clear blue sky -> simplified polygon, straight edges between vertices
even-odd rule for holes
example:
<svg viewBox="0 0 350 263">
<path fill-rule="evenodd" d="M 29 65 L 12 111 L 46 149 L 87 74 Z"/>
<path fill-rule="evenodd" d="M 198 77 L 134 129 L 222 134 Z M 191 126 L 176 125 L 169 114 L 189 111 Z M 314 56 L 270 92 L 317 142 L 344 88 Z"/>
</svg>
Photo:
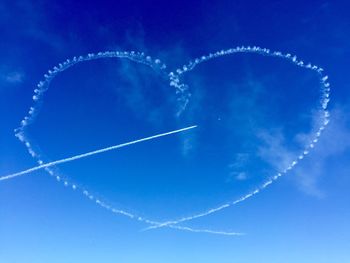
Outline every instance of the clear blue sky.
<svg viewBox="0 0 350 263">
<path fill-rule="evenodd" d="M 244 45 L 255 45 L 294 54 L 304 60 L 325 68 L 332 86 L 330 107 L 331 121 L 316 147 L 294 170 L 254 197 L 238 205 L 207 217 L 183 223 L 182 226 L 198 229 L 243 232 L 245 236 L 228 236 L 187 232 L 166 228 L 141 232 L 147 225 L 112 213 L 96 205 L 81 194 L 58 183 L 43 170 L 22 177 L 0 182 L 0 261 L 8 263 L 27 262 L 153 262 L 220 262 L 225 263 L 244 262 L 350 262 L 350 211 L 349 207 L 350 165 L 350 89 L 348 80 L 350 33 L 349 4 L 345 1 L 184 1 L 85 1 L 80 4 L 73 1 L 5 1 L 0 2 L 0 176 L 35 166 L 35 162 L 16 138 L 13 132 L 32 104 L 33 89 L 48 69 L 73 56 L 108 50 L 130 50 L 141 51 L 165 62 L 171 72 L 192 59 L 219 50 Z M 319 83 L 314 73 L 300 69 L 285 61 L 251 54 L 241 54 L 217 59 L 201 65 L 183 77 L 192 95 L 187 108 L 178 118 L 175 114 L 178 108 L 177 96 L 168 81 L 146 66 L 118 59 L 106 59 L 77 65 L 56 77 L 45 95 L 40 114 L 28 130 L 31 141 L 42 153 L 45 160 L 55 160 L 116 144 L 192 125 L 199 125 L 196 129 L 65 164 L 57 167 L 57 173 L 89 191 L 114 207 L 159 221 L 178 218 L 206 210 L 244 195 L 287 166 L 303 149 L 318 120 Z"/>
</svg>

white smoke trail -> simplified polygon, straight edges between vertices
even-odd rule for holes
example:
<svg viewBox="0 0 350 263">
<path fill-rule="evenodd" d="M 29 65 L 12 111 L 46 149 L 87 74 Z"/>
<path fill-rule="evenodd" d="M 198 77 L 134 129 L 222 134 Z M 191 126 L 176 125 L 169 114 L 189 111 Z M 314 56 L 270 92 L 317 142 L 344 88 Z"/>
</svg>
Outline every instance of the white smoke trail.
<svg viewBox="0 0 350 263">
<path fill-rule="evenodd" d="M 278 51 L 272 53 L 269 49 L 258 47 L 247 47 L 244 46 L 231 49 L 223 50 L 198 58 L 173 72 L 165 73 L 166 66 L 158 59 L 153 60 L 150 56 L 146 56 L 142 53 L 132 51 L 130 52 L 121 52 L 115 51 L 101 52 L 84 56 L 74 57 L 71 61 L 69 59 L 50 70 L 44 75 L 45 79 L 38 84 L 38 88 L 34 90 L 34 94 L 33 98 L 34 104 L 29 110 L 28 115 L 24 117 L 19 128 L 15 130 L 16 136 L 26 147 L 30 155 L 37 160 L 39 166 L 44 165 L 39 153 L 35 151 L 25 133 L 26 127 L 32 123 L 38 113 L 44 92 L 48 89 L 51 81 L 57 74 L 66 70 L 75 64 L 91 60 L 103 58 L 125 58 L 148 66 L 158 71 L 169 78 L 170 86 L 174 87 L 177 94 L 179 94 L 179 107 L 178 116 L 185 110 L 191 95 L 188 90 L 188 85 L 184 84 L 180 79 L 183 74 L 192 70 L 199 64 L 208 61 L 212 59 L 237 53 L 255 53 L 261 55 L 276 57 L 288 60 L 298 66 L 315 72 L 319 75 L 321 86 L 321 91 L 320 108 L 323 113 L 321 119 L 321 125 L 315 133 L 311 141 L 297 158 L 283 171 L 281 171 L 251 192 L 238 199 L 208 210 L 204 212 L 174 220 L 163 222 L 158 222 L 134 215 L 122 210 L 116 209 L 97 198 L 91 194 L 85 189 L 63 179 L 47 166 L 39 168 L 45 170 L 51 175 L 56 177 L 57 181 L 62 181 L 65 186 L 70 186 L 74 190 L 80 188 L 82 194 L 92 201 L 115 214 L 123 215 L 141 222 L 152 225 L 147 229 L 163 227 L 168 227 L 186 231 L 211 233 L 212 234 L 235 235 L 241 233 L 235 233 L 206 230 L 198 230 L 187 227 L 178 226 L 179 223 L 206 216 L 215 213 L 244 201 L 257 194 L 289 171 L 304 158 L 315 145 L 329 121 L 328 105 L 330 96 L 330 85 L 328 82 L 328 76 L 323 75 L 323 69 L 315 65 L 305 63 L 290 54 L 284 54 Z"/>
<path fill-rule="evenodd" d="M 204 233 L 220 235 L 233 236 L 241 236 L 246 235 L 245 233 L 235 232 L 217 231 L 215 231 L 207 229 L 196 229 L 188 227 L 179 226 L 175 225 L 168 225 L 168 227 L 175 229 L 192 232 L 195 233 Z"/>
<path fill-rule="evenodd" d="M 65 163 L 84 158 L 105 152 L 121 148 L 142 142 L 143 142 L 154 139 L 173 134 L 189 130 L 197 127 L 197 125 L 193 125 L 188 127 L 171 131 L 151 136 L 136 140 L 112 146 L 97 150 L 77 155 L 59 160 L 54 161 L 37 166 L 23 171 L 0 177 L 0 181 L 11 179 L 20 176 L 42 169 L 49 167 L 54 166 Z"/>
<path fill-rule="evenodd" d="M 84 189 L 83 194 L 90 200 L 95 201 L 96 204 L 105 209 L 113 213 L 113 214 L 125 216 L 138 221 L 141 222 L 151 225 L 159 225 L 162 223 L 156 221 L 150 220 L 143 217 L 137 216 L 128 212 L 122 210 L 116 209 L 102 201 L 98 198 L 95 197 L 85 190 Z M 241 236 L 246 234 L 244 233 L 237 232 L 219 231 L 215 231 L 207 229 L 197 229 L 189 227 L 185 227 L 176 225 L 170 225 L 167 227 L 174 229 L 190 232 L 197 233 L 202 233 L 219 235 L 234 236 Z"/>
<path fill-rule="evenodd" d="M 320 80 L 321 88 L 320 110 L 322 111 L 321 120 L 322 118 L 321 124 L 313 136 L 313 138 L 298 157 L 285 169 L 266 181 L 261 185 L 252 191 L 241 197 L 235 200 L 210 209 L 204 212 L 174 220 L 165 221 L 161 224 L 148 227 L 144 230 L 154 229 L 167 226 L 172 226 L 184 222 L 203 217 L 220 211 L 242 202 L 259 193 L 270 185 L 279 178 L 290 171 L 305 157 L 318 141 L 323 131 L 329 122 L 328 104 L 330 100 L 330 86 L 327 75 L 323 75 L 323 69 L 315 65 L 309 63 L 305 64 L 302 60 L 298 60 L 297 57 L 290 54 L 284 54 L 278 51 L 272 52 L 268 49 L 257 47 L 246 47 L 242 46 L 233 49 L 223 50 L 198 58 L 188 64 L 183 66 L 182 69 L 177 69 L 175 73 L 171 72 L 169 76 L 172 81 L 173 86 L 177 87 L 180 80 L 181 75 L 194 69 L 199 64 L 215 58 L 237 53 L 254 53 L 262 55 L 286 59 L 296 65 L 303 68 L 308 69 L 318 74 Z"/>
</svg>

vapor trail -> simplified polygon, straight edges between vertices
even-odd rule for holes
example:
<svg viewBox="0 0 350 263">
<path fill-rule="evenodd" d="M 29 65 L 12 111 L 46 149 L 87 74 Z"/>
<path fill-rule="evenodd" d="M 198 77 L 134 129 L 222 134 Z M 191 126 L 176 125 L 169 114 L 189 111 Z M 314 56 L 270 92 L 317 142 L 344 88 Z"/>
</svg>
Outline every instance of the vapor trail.
<svg viewBox="0 0 350 263">
<path fill-rule="evenodd" d="M 241 236 L 245 235 L 245 233 L 235 232 L 219 231 L 215 231 L 207 229 L 196 229 L 188 227 L 173 225 L 168 225 L 168 227 L 175 229 L 192 232 L 195 233 L 204 233 L 220 235 L 233 236 Z"/>
<path fill-rule="evenodd" d="M 188 127 L 164 133 L 159 134 L 144 138 L 124 143 L 112 146 L 97 150 L 82 154 L 70 157 L 55 161 L 40 165 L 23 171 L 0 177 L 0 181 L 11 179 L 20 176 L 36 171 L 42 169 L 56 165 L 69 162 L 80 159 L 97 154 L 125 147 L 134 144 L 150 140 L 169 135 L 181 132 L 192 129 L 197 127 L 197 125 L 193 125 Z"/>
</svg>

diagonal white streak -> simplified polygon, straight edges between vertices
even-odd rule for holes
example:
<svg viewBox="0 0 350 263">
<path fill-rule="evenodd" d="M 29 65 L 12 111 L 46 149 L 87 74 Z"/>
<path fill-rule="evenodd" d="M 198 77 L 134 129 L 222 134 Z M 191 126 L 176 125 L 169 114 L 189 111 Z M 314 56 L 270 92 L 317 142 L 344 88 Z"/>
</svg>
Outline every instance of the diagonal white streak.
<svg viewBox="0 0 350 263">
<path fill-rule="evenodd" d="M 30 173 L 38 170 L 57 165 L 69 162 L 98 154 L 109 151 L 121 148 L 142 142 L 148 141 L 154 139 L 189 130 L 197 127 L 197 125 L 193 125 L 188 127 L 171 131 L 151 136 L 136 140 L 116 145 L 97 150 L 77 155 L 59 160 L 58 160 L 40 165 L 23 171 L 0 177 L 0 181 L 2 181 L 10 179 Z"/>
<path fill-rule="evenodd" d="M 245 233 L 235 232 L 219 231 L 215 231 L 208 229 L 196 229 L 188 227 L 181 226 L 175 225 L 169 225 L 167 226 L 174 229 L 181 230 L 196 233 L 204 233 L 220 235 L 233 236 L 241 236 L 246 235 Z"/>
</svg>

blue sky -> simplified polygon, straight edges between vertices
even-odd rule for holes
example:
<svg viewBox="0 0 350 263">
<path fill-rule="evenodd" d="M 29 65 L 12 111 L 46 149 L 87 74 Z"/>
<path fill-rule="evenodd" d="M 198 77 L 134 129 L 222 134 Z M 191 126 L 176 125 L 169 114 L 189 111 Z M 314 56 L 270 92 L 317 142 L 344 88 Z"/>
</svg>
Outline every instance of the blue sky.
<svg viewBox="0 0 350 263">
<path fill-rule="evenodd" d="M 36 164 L 13 132 L 32 104 L 33 89 L 48 69 L 71 57 L 106 50 L 129 50 L 142 51 L 166 63 L 168 72 L 181 67 L 190 60 L 215 51 L 243 45 L 255 45 L 297 55 L 306 62 L 311 62 L 324 68 L 329 76 L 332 89 L 330 106 L 331 121 L 314 150 L 289 173 L 255 196 L 237 205 L 206 217 L 183 223 L 185 227 L 247 233 L 243 236 L 226 236 L 182 231 L 166 228 L 142 231 L 147 225 L 112 213 L 96 205 L 81 194 L 58 183 L 43 170 L 0 183 L 0 262 L 304 262 L 350 262 L 349 193 L 350 151 L 349 86 L 347 78 L 350 19 L 347 14 L 349 4 L 344 1 L 271 1 L 264 3 L 257 1 L 178 1 L 169 3 L 164 1 L 86 1 L 80 4 L 68 1 L 4 1 L 0 5 L 1 60 L 0 73 L 0 176 L 32 167 Z M 319 84 L 315 74 L 278 59 L 250 54 L 238 54 L 203 63 L 184 75 L 182 81 L 187 84 L 192 95 L 185 110 L 178 116 L 178 96 L 168 80 L 147 66 L 120 59 L 106 59 L 78 64 L 56 77 L 45 94 L 41 110 L 35 121 L 28 129 L 29 138 L 47 162 L 120 143 L 192 125 L 199 125 L 196 129 L 65 164 L 55 168 L 57 174 L 87 190 L 114 207 L 155 220 L 163 221 L 189 215 L 206 210 L 244 195 L 287 166 L 303 149 L 318 122 Z"/>
</svg>

